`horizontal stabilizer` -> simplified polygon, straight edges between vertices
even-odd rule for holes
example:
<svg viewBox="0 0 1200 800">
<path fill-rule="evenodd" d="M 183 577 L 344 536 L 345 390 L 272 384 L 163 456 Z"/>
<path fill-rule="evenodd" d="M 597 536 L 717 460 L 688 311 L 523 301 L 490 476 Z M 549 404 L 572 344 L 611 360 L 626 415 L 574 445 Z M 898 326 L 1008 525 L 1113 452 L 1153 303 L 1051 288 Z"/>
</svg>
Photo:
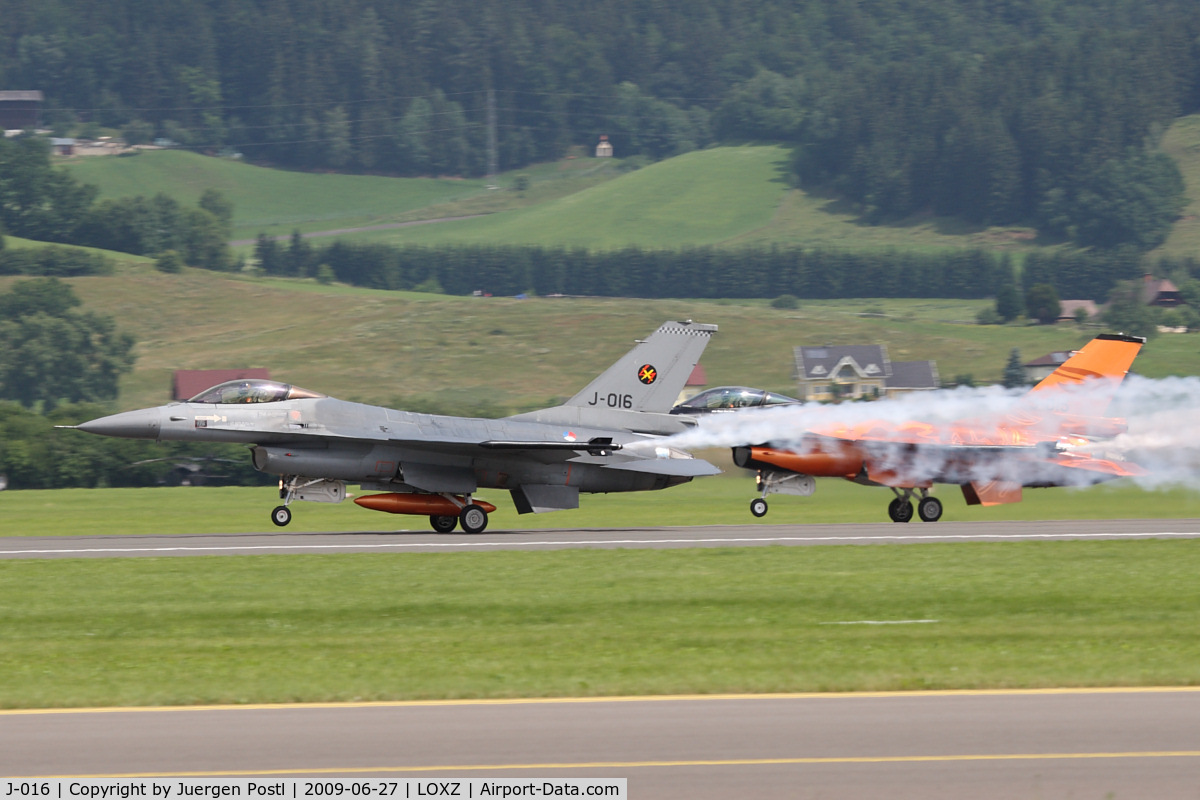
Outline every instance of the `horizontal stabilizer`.
<svg viewBox="0 0 1200 800">
<path fill-rule="evenodd" d="M 1084 454 L 1061 454 L 1052 461 L 1056 466 L 1090 473 L 1107 478 L 1132 477 L 1137 477 L 1150 474 L 1148 470 L 1133 462 L 1113 460 L 1108 458 L 1096 457 Z"/>
<path fill-rule="evenodd" d="M 693 458 L 669 458 L 667 459 L 649 459 L 615 462 L 604 465 L 606 469 L 611 469 L 681 477 L 697 477 L 720 474 L 721 470 L 710 463 L 701 459 Z"/>
</svg>

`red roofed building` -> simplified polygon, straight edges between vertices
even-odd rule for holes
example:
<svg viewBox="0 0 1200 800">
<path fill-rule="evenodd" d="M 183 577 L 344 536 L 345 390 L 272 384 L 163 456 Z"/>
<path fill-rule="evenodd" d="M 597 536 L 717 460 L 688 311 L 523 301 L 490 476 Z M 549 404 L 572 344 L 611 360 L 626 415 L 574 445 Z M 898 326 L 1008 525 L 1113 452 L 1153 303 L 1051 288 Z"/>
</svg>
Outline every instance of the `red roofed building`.
<svg viewBox="0 0 1200 800">
<path fill-rule="evenodd" d="M 176 370 L 173 377 L 172 398 L 177 401 L 187 400 L 214 386 L 227 381 L 241 379 L 270 379 L 269 370 L 264 368 L 247 368 L 241 369 L 194 370 Z"/>
<path fill-rule="evenodd" d="M 701 389 L 707 385 L 706 371 L 702 365 L 696 364 L 679 395 L 676 402 L 681 402 L 698 393 L 697 390 Z"/>
</svg>

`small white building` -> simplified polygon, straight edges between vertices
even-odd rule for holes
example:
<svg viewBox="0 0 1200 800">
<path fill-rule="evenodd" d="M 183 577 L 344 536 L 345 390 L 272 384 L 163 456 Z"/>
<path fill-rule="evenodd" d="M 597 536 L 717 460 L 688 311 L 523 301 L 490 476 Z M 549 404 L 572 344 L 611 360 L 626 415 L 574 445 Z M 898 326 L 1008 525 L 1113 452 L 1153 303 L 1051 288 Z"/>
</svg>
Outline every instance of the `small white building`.
<svg viewBox="0 0 1200 800">
<path fill-rule="evenodd" d="M 606 135 L 601 135 L 600 140 L 595 149 L 595 156 L 600 158 L 613 156 L 613 148 Z"/>
</svg>

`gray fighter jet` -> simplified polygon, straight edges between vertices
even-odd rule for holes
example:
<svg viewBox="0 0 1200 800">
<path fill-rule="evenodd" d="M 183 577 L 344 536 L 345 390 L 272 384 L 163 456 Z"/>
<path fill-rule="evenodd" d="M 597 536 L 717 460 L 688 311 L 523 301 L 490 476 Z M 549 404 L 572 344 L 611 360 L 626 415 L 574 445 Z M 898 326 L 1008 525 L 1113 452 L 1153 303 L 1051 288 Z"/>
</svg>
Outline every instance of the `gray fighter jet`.
<svg viewBox="0 0 1200 800">
<path fill-rule="evenodd" d="M 479 488 L 508 489 L 519 514 L 578 508 L 579 492 L 600 493 L 664 489 L 720 470 L 675 448 L 654 445 L 654 439 L 683 431 L 696 423 L 693 418 L 668 413 L 717 327 L 688 321 L 666 323 L 563 405 L 500 419 L 465 418 L 414 413 L 339 400 L 319 393 L 271 380 L 241 379 L 220 384 L 187 401 L 107 416 L 70 427 L 99 435 L 160 440 L 236 442 L 251 445 L 253 464 L 259 471 L 279 475 L 281 504 L 271 511 L 272 522 L 281 527 L 291 522 L 291 501 L 342 502 L 348 482 L 383 493 L 356 497 L 353 502 L 374 510 L 428 516 L 435 531 L 449 532 L 459 524 L 466 533 L 482 533 L 495 506 L 472 497 Z"/>
</svg>

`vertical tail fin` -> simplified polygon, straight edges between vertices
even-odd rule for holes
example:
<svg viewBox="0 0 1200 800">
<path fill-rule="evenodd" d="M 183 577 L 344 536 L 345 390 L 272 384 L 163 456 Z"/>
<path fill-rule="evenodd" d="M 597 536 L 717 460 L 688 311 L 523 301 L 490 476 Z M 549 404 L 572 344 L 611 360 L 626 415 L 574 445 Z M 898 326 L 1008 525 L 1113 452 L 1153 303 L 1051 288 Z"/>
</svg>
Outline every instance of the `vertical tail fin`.
<svg viewBox="0 0 1200 800">
<path fill-rule="evenodd" d="M 702 354 L 712 334 L 718 330 L 716 325 L 694 323 L 690 321 L 665 323 L 648 338 L 642 341 L 581 391 L 564 404 L 568 406 L 661 413 L 668 413 L 675 403 Z"/>
<path fill-rule="evenodd" d="M 1030 390 L 1039 403 L 1050 399 L 1047 395 L 1054 393 L 1056 411 L 1087 416 L 1096 416 L 1102 414 L 1131 367 L 1132 363 L 1145 342 L 1145 338 L 1118 334 L 1100 334 Z M 1062 409 L 1058 392 L 1064 393 L 1066 407 Z M 1085 391 L 1073 391 L 1086 386 Z"/>
</svg>

